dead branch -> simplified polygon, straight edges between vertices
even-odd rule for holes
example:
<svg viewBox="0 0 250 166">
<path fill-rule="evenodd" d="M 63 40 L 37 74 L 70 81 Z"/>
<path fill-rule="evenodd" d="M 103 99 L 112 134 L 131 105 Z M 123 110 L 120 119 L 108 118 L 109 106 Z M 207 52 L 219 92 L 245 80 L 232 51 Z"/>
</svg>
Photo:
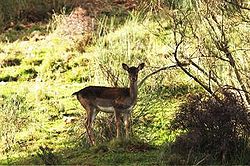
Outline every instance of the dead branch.
<svg viewBox="0 0 250 166">
<path fill-rule="evenodd" d="M 205 89 L 209 94 L 213 95 L 213 93 L 211 89 L 200 80 L 189 72 L 183 67 L 181 62 L 179 60 L 177 56 L 178 52 L 178 49 L 181 44 L 183 41 L 179 41 L 181 42 L 177 43 L 174 53 L 174 57 L 177 64 L 182 70 L 183 72 L 191 78 Z"/>
<path fill-rule="evenodd" d="M 221 24 L 215 21 L 216 24 L 215 24 L 218 28 L 220 30 L 221 36 L 220 40 L 213 39 L 215 45 L 218 50 L 224 53 L 227 58 L 230 65 L 233 69 L 237 80 L 242 90 L 243 90 L 246 100 L 247 103 L 250 104 L 250 97 L 248 93 L 244 93 L 248 91 L 244 83 L 238 68 L 237 67 L 236 63 L 231 51 L 229 49 L 229 43 L 223 28 L 223 26 L 219 25 Z M 211 23 L 208 25 L 212 26 Z M 223 25 L 223 22 L 222 23 Z"/>
<path fill-rule="evenodd" d="M 192 65 L 198 69 L 200 71 L 207 77 L 213 81 L 219 86 L 220 86 L 220 84 L 217 79 L 211 76 L 211 70 L 210 73 L 208 73 L 198 65 L 194 62 L 191 60 L 189 60 L 191 65 Z"/>
<path fill-rule="evenodd" d="M 235 6 L 241 9 L 246 10 L 250 10 L 250 8 L 243 6 L 236 1 L 230 1 L 226 0 L 225 2 L 226 2 Z"/>
<path fill-rule="evenodd" d="M 105 66 L 100 64 L 100 66 L 102 73 L 106 76 L 104 77 L 108 79 L 106 80 L 112 84 L 112 86 L 117 87 L 118 87 L 120 81 L 119 79 L 119 75 L 116 76 L 111 69 L 109 69 Z"/>
<path fill-rule="evenodd" d="M 163 67 L 149 74 L 142 79 L 138 85 L 139 88 L 149 77 L 150 77 L 164 70 L 171 69 L 172 68 L 176 68 L 180 66 L 174 65 L 170 65 L 172 66 Z M 187 66 L 190 64 L 185 63 L 187 64 L 182 64 L 182 66 Z"/>
</svg>

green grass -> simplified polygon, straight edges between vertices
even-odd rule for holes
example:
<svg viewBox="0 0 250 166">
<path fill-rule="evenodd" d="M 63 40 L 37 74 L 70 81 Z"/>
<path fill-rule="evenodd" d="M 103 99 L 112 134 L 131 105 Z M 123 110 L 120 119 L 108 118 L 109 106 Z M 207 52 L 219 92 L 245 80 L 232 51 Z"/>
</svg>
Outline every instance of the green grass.
<svg viewBox="0 0 250 166">
<path fill-rule="evenodd" d="M 54 164 L 111 165 L 158 165 L 182 163 L 183 157 L 166 151 L 164 144 L 173 142 L 179 133 L 170 132 L 169 127 L 170 121 L 181 103 L 185 102 L 187 94 L 203 91 L 199 86 L 179 70 L 171 69 L 160 72 L 146 80 L 139 90 L 138 102 L 133 112 L 132 118 L 133 130 L 133 138 L 129 141 L 109 140 L 99 138 L 99 145 L 90 148 L 86 142 L 84 125 L 85 112 L 72 93 L 89 85 L 101 85 L 110 86 L 114 84 L 114 80 L 106 78 L 109 73 L 119 77 L 118 86 L 127 86 L 128 82 L 127 76 L 120 65 L 124 62 L 134 66 L 144 61 L 147 65 L 139 75 L 139 80 L 161 67 L 173 65 L 175 62 L 172 56 L 174 49 L 174 37 L 171 23 L 169 16 L 159 15 L 159 21 L 151 13 L 137 12 L 132 12 L 124 15 L 98 18 L 97 29 L 92 35 L 92 41 L 86 45 L 79 45 L 78 41 L 58 33 L 57 27 L 64 18 L 63 14 L 57 17 L 48 24 L 35 24 L 29 29 L 24 27 L 17 31 L 15 27 L 0 35 L 0 110 L 3 115 L 9 115 L 5 108 L 12 111 L 18 123 L 6 134 L 14 140 L 11 144 L 0 140 L 0 164 L 34 164 L 41 165 L 50 162 Z M 193 52 L 197 45 L 190 35 L 180 52 L 185 61 L 185 53 L 192 58 Z M 106 129 L 109 116 L 101 114 L 95 125 L 95 131 L 98 136 L 98 129 Z M 62 118 L 66 114 L 79 118 L 76 122 L 71 124 L 66 124 Z M 24 115 L 14 111 L 18 104 L 19 99 L 24 105 Z M 225 83 L 227 81 L 225 69 L 221 69 L 219 73 Z M 142 149 L 128 150 L 128 147 L 136 148 L 146 146 L 146 145 L 154 147 L 146 150 Z M 247 57 L 236 59 L 247 67 Z M 200 35 L 208 35 L 206 29 L 201 28 Z M 0 118 L 5 126 L 10 126 L 6 120 Z M 205 68 L 215 64 L 206 63 L 203 61 Z M 200 77 L 205 83 L 209 82 L 206 78 Z M 192 68 L 187 68 L 194 73 L 198 72 Z M 244 45 L 240 41 L 239 36 L 236 43 Z M 51 27 L 50 31 L 45 30 L 47 26 Z M 233 36 L 237 35 L 236 31 L 232 31 Z M 246 29 L 240 33 L 246 33 Z M 211 42 L 211 38 L 205 42 Z M 22 127 L 17 129 L 18 124 Z M 14 98 L 17 102 L 10 100 Z M 243 57 L 243 53 L 238 57 Z M 198 159 L 204 156 L 200 155 Z"/>
<path fill-rule="evenodd" d="M 84 111 L 74 97 L 70 96 L 73 92 L 84 87 L 81 83 L 66 84 L 62 83 L 34 82 L 9 82 L 1 84 L 0 93 L 5 95 L 3 96 L 11 96 L 17 93 L 20 96 L 25 96 L 26 103 L 29 103 L 30 110 L 27 114 L 31 120 L 26 128 L 16 134 L 16 144 L 12 151 L 7 154 L 11 157 L 6 160 L 7 155 L 3 155 L 0 159 L 0 164 L 27 164 L 31 163 L 36 164 L 43 164 L 43 160 L 36 155 L 39 153 L 39 146 L 47 146 L 53 149 L 53 154 L 57 155 L 65 152 L 64 157 L 60 157 L 62 164 L 96 163 L 98 165 L 116 163 L 120 165 L 148 165 L 155 164 L 158 162 L 156 158 L 159 150 L 150 150 L 146 153 L 142 152 L 110 152 L 97 154 L 87 148 L 81 147 L 77 147 L 77 142 L 73 139 L 80 139 L 74 129 L 77 125 L 71 124 L 67 125 L 63 120 L 63 114 L 67 113 L 75 115 L 81 118 L 80 114 L 84 114 Z M 138 136 L 142 135 L 149 136 L 143 132 L 157 133 L 156 135 L 152 135 L 151 138 L 144 139 L 144 141 L 149 141 L 154 144 L 160 144 L 169 139 L 165 132 L 166 128 L 161 123 L 167 123 L 165 117 L 169 118 L 172 110 L 163 109 L 168 112 L 163 117 L 159 106 L 159 110 L 154 119 L 159 122 L 148 128 L 142 127 L 138 127 L 143 125 L 143 121 L 137 128 L 134 124 L 134 129 Z M 135 116 L 139 113 L 140 109 L 145 106 L 139 101 L 138 106 L 135 111 Z M 170 109 L 174 106 L 172 104 L 168 104 Z M 159 133 L 159 127 L 162 126 L 161 131 Z M 174 103 L 179 101 L 170 101 L 175 105 Z M 150 109 L 154 104 L 154 103 L 148 108 Z M 147 116 L 142 118 L 152 118 Z M 165 134 L 167 138 L 163 138 Z M 156 117 L 162 117 L 159 119 Z"/>
<path fill-rule="evenodd" d="M 66 113 L 78 116 L 80 118 L 84 111 L 74 97 L 70 96 L 73 92 L 83 87 L 81 83 L 68 84 L 41 82 L 9 82 L 1 86 L 0 93 L 6 96 L 10 96 L 17 92 L 20 97 L 24 95 L 31 108 L 27 114 L 31 120 L 27 128 L 15 134 L 16 140 L 16 145 L 11 152 L 8 153 L 9 157 L 6 161 L 6 155 L 2 155 L 0 159 L 0 164 L 42 164 L 45 162 L 36 155 L 40 152 L 39 147 L 42 146 L 47 146 L 51 148 L 53 153 L 60 158 L 60 164 L 88 164 L 92 163 L 98 165 L 108 165 L 112 164 L 125 165 L 157 165 L 159 162 L 158 155 L 160 152 L 159 148 L 146 151 L 136 152 L 126 152 L 119 150 L 120 148 L 115 146 L 113 149 L 107 152 L 97 151 L 81 145 L 80 146 L 81 138 L 76 135 L 83 134 L 76 131 L 78 124 L 84 122 L 81 120 L 75 124 L 65 124 L 62 114 Z M 167 131 L 168 122 L 173 112 L 173 107 L 175 110 L 179 102 L 175 99 L 171 99 L 169 100 L 155 101 L 147 108 L 149 112 L 153 107 L 155 110 L 152 120 L 152 114 L 142 115 L 138 119 L 139 123 L 134 121 L 134 133 L 139 137 L 144 137 L 144 141 L 159 145 L 167 141 L 172 141 L 175 135 L 171 136 Z M 140 100 L 133 116 L 137 116 L 146 103 Z M 163 112 L 161 103 L 166 103 Z M 149 120 L 152 124 L 147 126 Z M 155 133 L 153 134 L 146 134 L 148 133 Z"/>
<path fill-rule="evenodd" d="M 114 32 L 111 31 L 104 36 L 97 36 L 93 44 L 88 47 L 86 53 L 79 53 L 75 43 L 70 39 L 64 39 L 52 33 L 37 41 L 30 38 L 26 41 L 21 40 L 11 43 L 1 43 L 3 58 L 1 61 L 2 65 L 0 69 L 0 81 L 6 81 L 1 83 L 0 92 L 3 96 L 8 98 L 14 95 L 23 96 L 30 110 L 25 114 L 31 119 L 27 127 L 18 132 L 14 133 L 15 137 L 15 142 L 11 149 L 8 153 L 4 153 L 0 159 L 1 164 L 45 164 L 47 157 L 59 158 L 58 164 L 130 165 L 156 165 L 160 163 L 159 158 L 160 149 L 152 149 L 145 151 L 130 152 L 121 150 L 121 147 L 115 147 L 107 152 L 97 151 L 86 147 L 85 139 L 81 137 L 84 131 L 82 124 L 85 112 L 77 101 L 71 94 L 87 85 L 108 85 L 113 84 L 105 78 L 105 71 L 99 65 L 104 64 L 107 69 L 111 69 L 114 74 L 120 75 L 119 86 L 126 86 L 128 81 L 124 71 L 122 70 L 121 63 L 125 62 L 131 65 L 136 65 L 140 62 L 145 61 L 148 66 L 163 66 L 172 62 L 164 58 L 164 52 L 170 48 L 166 47 L 164 43 L 151 33 L 158 25 L 148 18 L 142 23 L 136 16 L 129 19 Z M 163 73 L 147 80 L 144 86 L 141 87 L 138 104 L 134 111 L 133 129 L 134 136 L 140 138 L 144 141 L 153 145 L 160 145 L 167 141 L 173 141 L 174 137 L 168 130 L 169 121 L 180 103 L 179 98 L 190 91 L 185 85 L 178 87 L 173 90 L 172 85 L 177 84 L 180 78 L 172 79 L 171 85 L 167 78 L 173 77 L 174 73 L 170 72 L 165 79 Z M 63 114 L 70 114 L 80 118 L 76 124 L 71 124 L 67 125 L 63 120 Z M 154 69 L 147 67 L 140 75 L 140 80 Z M 14 65 L 5 65 L 7 59 Z M 49 150 L 41 151 L 41 147 L 48 147 Z M 5 33 L 8 38 L 10 32 Z M 109 147 L 104 142 L 104 147 Z M 152 58 L 156 54 L 158 58 Z M 169 97 L 164 95 L 169 93 Z M 183 77 L 181 81 L 187 78 Z M 1 145 L 5 148 L 5 144 Z"/>
</svg>

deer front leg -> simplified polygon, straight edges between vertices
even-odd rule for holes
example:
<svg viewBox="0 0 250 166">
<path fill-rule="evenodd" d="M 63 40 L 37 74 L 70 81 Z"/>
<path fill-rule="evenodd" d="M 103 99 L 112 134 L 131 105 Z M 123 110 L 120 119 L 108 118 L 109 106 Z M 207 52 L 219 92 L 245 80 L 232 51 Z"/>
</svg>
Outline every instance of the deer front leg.
<svg viewBox="0 0 250 166">
<path fill-rule="evenodd" d="M 116 129 L 116 137 L 119 138 L 120 138 L 120 112 L 117 110 L 115 110 L 114 115 L 115 113 L 115 117 Z"/>
<path fill-rule="evenodd" d="M 124 122 L 125 126 L 126 138 L 127 140 L 129 138 L 130 126 L 130 113 L 125 113 L 124 116 Z"/>
</svg>

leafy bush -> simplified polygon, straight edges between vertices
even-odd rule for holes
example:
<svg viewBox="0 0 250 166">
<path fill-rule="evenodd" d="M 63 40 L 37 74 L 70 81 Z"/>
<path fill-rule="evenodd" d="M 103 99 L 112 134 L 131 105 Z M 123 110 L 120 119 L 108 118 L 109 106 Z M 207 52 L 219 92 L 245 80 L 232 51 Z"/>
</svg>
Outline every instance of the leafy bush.
<svg viewBox="0 0 250 166">
<path fill-rule="evenodd" d="M 181 105 L 180 110 L 176 114 L 171 123 L 171 129 L 175 131 L 179 130 L 186 131 L 179 136 L 178 136 L 171 148 L 173 152 L 184 155 L 188 154 L 192 152 L 205 154 L 213 158 L 218 162 L 224 163 L 229 162 L 234 159 L 239 155 L 244 155 L 247 149 L 247 146 L 249 142 L 250 126 L 250 117 L 245 106 L 240 94 L 235 91 L 224 88 L 218 93 L 219 99 L 201 94 L 193 94 L 189 95 L 187 102 Z M 243 163 L 247 161 L 242 161 Z"/>
<path fill-rule="evenodd" d="M 40 71 L 38 72 L 42 73 L 42 77 L 46 80 L 55 79 L 61 76 L 60 75 L 60 74 L 65 72 L 70 69 L 69 68 L 69 67 L 62 58 L 55 56 L 47 58 L 43 61 L 40 67 Z"/>
<path fill-rule="evenodd" d="M 5 67 L 5 72 L 1 73 L 0 76 L 0 81 L 6 82 L 15 81 L 28 81 L 36 78 L 38 74 L 38 73 L 34 67 L 30 66 L 22 66 L 18 67 L 9 67 L 7 70 Z M 14 73 L 13 71 L 14 69 Z"/>
<path fill-rule="evenodd" d="M 8 74 L 7 75 L 3 74 L 5 75 L 0 75 L 0 82 L 4 82 L 13 81 L 17 81 L 18 80 L 17 76 L 12 76 Z"/>
<path fill-rule="evenodd" d="M 26 67 L 20 70 L 19 76 L 18 80 L 29 80 L 34 79 L 36 78 L 38 73 L 34 67 L 29 66 L 27 67 Z"/>
</svg>

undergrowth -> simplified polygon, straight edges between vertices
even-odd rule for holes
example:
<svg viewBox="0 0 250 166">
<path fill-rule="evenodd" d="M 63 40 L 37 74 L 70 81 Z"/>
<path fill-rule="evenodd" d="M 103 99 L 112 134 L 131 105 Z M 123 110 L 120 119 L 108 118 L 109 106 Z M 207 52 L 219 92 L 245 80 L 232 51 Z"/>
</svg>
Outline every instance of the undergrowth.
<svg viewBox="0 0 250 166">
<path fill-rule="evenodd" d="M 25 98 L 22 96 L 15 94 L 14 94 L 10 97 L 3 96 L 1 97 L 4 102 L 5 103 L 0 104 L 0 123 L 1 149 L 0 153 L 6 155 L 8 161 L 15 150 L 19 148 L 18 146 L 17 139 L 17 134 L 27 127 L 29 123 L 31 120 L 30 118 L 26 116 L 28 112 L 30 107 Z"/>
<path fill-rule="evenodd" d="M 245 106 L 239 92 L 231 89 L 223 88 L 216 94 L 220 94 L 220 100 L 213 97 L 202 94 L 193 94 L 189 96 L 187 102 L 182 104 L 171 122 L 171 129 L 174 131 L 179 130 L 184 132 L 178 136 L 173 144 L 170 148 L 172 153 L 176 154 L 183 158 L 184 164 L 196 164 L 200 162 L 200 164 L 227 164 L 231 163 L 238 164 L 240 163 L 244 165 L 249 163 L 249 159 L 248 157 L 250 150 L 248 146 L 249 145 L 250 123 L 250 119 L 247 108 Z M 201 155 L 205 157 L 198 162 L 196 157 Z M 242 160 L 238 160 L 239 157 Z"/>
</svg>

